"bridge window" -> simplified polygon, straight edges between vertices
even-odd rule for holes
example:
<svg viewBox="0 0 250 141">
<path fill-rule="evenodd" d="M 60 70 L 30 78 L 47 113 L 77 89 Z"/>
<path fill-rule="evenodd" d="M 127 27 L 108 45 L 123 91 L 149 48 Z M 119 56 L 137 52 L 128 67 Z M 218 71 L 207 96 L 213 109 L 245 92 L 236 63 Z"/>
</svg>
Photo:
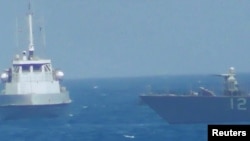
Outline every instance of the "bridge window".
<svg viewBox="0 0 250 141">
<path fill-rule="evenodd" d="M 42 65 L 40 64 L 34 64 L 33 67 L 33 71 L 38 72 L 42 71 Z"/>
<path fill-rule="evenodd" d="M 47 64 L 43 67 L 45 68 L 45 72 L 51 72 L 51 66 L 48 64 Z"/>
<path fill-rule="evenodd" d="M 30 70 L 30 65 L 25 64 L 23 65 L 22 66 L 22 71 L 25 72 L 29 72 Z"/>
<path fill-rule="evenodd" d="M 13 71 L 16 73 L 20 72 L 19 71 L 20 66 L 14 66 L 13 69 L 14 67 Z"/>
</svg>

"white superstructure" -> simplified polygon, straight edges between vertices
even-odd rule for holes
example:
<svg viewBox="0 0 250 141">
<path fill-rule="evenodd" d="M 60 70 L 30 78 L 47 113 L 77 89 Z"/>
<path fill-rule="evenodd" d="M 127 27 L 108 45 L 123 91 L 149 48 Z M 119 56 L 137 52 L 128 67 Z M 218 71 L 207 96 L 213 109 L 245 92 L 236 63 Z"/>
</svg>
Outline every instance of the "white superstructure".
<svg viewBox="0 0 250 141">
<path fill-rule="evenodd" d="M 230 67 L 228 73 L 224 74 L 217 75 L 220 76 L 224 77 L 224 95 L 230 95 L 228 96 L 237 95 L 241 95 L 241 91 L 239 89 L 238 83 L 236 78 L 235 77 L 235 71 L 234 67 Z"/>
</svg>

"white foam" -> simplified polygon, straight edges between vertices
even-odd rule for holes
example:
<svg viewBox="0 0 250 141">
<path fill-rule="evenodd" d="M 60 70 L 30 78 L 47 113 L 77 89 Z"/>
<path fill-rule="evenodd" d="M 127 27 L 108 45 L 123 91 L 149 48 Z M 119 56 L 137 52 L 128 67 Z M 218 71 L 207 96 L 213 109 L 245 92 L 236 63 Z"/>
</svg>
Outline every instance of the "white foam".
<svg viewBox="0 0 250 141">
<path fill-rule="evenodd" d="M 88 108 L 88 106 L 82 106 L 83 110 L 84 109 Z"/>
<path fill-rule="evenodd" d="M 132 135 L 131 135 L 122 135 L 126 138 L 131 138 L 132 139 L 136 137 Z"/>
</svg>

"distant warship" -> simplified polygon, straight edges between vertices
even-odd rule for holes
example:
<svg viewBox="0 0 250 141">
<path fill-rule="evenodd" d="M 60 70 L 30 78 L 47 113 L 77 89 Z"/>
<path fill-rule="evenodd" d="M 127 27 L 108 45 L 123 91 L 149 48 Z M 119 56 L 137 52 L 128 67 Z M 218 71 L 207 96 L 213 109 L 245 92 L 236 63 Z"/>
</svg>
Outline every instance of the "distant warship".
<svg viewBox="0 0 250 141">
<path fill-rule="evenodd" d="M 0 111 L 4 111 L 10 116 L 19 116 L 23 115 L 24 116 L 37 113 L 41 114 L 46 111 L 46 112 L 51 111 L 52 115 L 56 114 L 59 106 L 66 105 L 72 102 L 71 101 L 69 94 L 65 87 L 60 86 L 60 82 L 65 74 L 60 70 L 56 70 L 52 68 L 51 60 L 47 59 L 42 59 L 36 56 L 34 53 L 33 31 L 32 26 L 32 13 L 30 3 L 29 4 L 28 20 L 29 30 L 29 38 L 28 53 L 24 50 L 21 55 L 16 55 L 12 62 L 12 66 L 4 71 L 1 75 L 1 79 L 4 84 L 4 88 L 0 95 Z M 53 112 L 51 107 L 56 107 Z M 0 114 L 0 118 L 4 116 Z M 25 111 L 23 110 L 25 106 Z"/>
<path fill-rule="evenodd" d="M 216 95 L 214 92 L 203 87 L 200 87 L 200 92 L 193 92 L 189 94 L 184 95 L 178 94 L 145 94 L 139 95 L 143 102 L 144 102 L 170 124 L 184 123 L 243 123 L 250 122 L 250 95 L 242 92 L 239 88 L 238 83 L 235 77 L 235 69 L 232 67 L 230 67 L 229 72 L 225 74 L 220 74 L 216 75 L 224 78 L 225 82 L 223 94 Z"/>
</svg>

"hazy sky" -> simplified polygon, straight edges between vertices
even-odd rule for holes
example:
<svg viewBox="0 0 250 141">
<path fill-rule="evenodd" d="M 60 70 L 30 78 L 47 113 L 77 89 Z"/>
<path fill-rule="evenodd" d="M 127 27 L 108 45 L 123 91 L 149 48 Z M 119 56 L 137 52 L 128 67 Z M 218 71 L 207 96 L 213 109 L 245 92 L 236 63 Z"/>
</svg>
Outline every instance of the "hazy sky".
<svg viewBox="0 0 250 141">
<path fill-rule="evenodd" d="M 221 73 L 227 71 L 230 66 L 234 66 L 237 72 L 250 72 L 250 1 L 246 0 L 33 0 L 35 43 L 36 54 L 40 57 L 52 58 L 53 67 L 63 69 L 66 78 L 116 77 L 170 74 L 217 73 Z M 0 0 L 0 15 L 1 19 L 0 38 L 0 44 L 1 48 L 0 57 L 0 68 L 4 69 L 10 67 L 12 57 L 28 47 L 27 43 L 26 18 L 28 0 Z M 42 26 L 45 34 L 39 33 L 39 26 Z"/>
</svg>

